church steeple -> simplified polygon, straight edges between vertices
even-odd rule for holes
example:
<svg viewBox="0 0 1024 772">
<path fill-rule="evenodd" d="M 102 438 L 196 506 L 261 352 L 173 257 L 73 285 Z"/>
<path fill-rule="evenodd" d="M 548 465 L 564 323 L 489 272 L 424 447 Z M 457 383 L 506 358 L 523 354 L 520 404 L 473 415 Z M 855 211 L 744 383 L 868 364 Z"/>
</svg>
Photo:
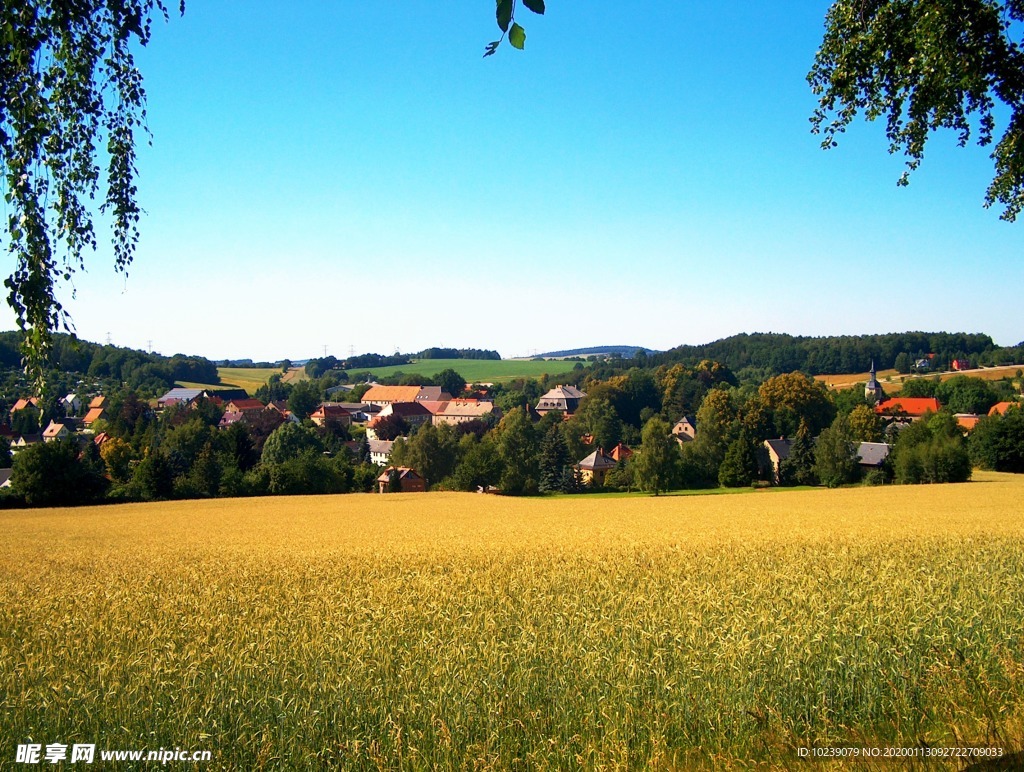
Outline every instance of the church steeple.
<svg viewBox="0 0 1024 772">
<path fill-rule="evenodd" d="M 877 382 L 875 362 L 872 358 L 869 374 L 869 378 L 865 386 L 865 397 L 868 401 L 873 403 L 881 400 L 883 393 L 881 385 Z"/>
</svg>

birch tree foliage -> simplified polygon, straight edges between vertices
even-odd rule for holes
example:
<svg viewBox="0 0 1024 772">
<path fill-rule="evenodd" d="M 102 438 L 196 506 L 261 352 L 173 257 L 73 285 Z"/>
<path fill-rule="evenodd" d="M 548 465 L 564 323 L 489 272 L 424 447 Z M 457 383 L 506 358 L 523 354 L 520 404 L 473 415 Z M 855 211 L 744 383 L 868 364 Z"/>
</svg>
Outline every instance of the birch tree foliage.
<svg viewBox="0 0 1024 772">
<path fill-rule="evenodd" d="M 98 245 L 93 219 L 96 208 L 111 220 L 114 263 L 118 271 L 127 272 L 137 243 L 140 208 L 136 198 L 136 143 L 139 133 L 146 134 L 145 91 L 131 49 L 150 40 L 153 17 L 169 15 L 162 0 L 13 0 L 0 4 L 0 172 L 4 180 L 3 237 L 14 270 L 4 282 L 9 303 L 24 334 L 23 351 L 26 368 L 39 379 L 53 330 L 73 331 L 71 320 L 56 295 L 59 282 L 71 282 L 75 273 L 84 268 L 84 254 Z"/>
</svg>

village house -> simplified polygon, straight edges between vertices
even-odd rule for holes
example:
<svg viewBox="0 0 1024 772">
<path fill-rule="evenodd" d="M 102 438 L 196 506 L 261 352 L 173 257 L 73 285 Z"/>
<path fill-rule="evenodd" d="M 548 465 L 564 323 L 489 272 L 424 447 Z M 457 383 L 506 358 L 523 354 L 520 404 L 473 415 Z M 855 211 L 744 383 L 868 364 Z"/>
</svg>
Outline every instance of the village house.
<svg viewBox="0 0 1024 772">
<path fill-rule="evenodd" d="M 275 414 L 285 421 L 297 424 L 302 422 L 288 409 L 286 401 L 280 400 L 271 400 L 265 408 L 265 412 Z"/>
<path fill-rule="evenodd" d="M 443 390 L 443 387 L 437 386 L 422 386 L 414 401 L 446 402 L 453 399 L 454 396 Z"/>
<path fill-rule="evenodd" d="M 40 399 L 36 397 L 18 399 L 9 411 L 12 418 L 13 418 L 15 414 L 23 410 L 31 410 L 37 415 L 42 412 L 42 411 L 39 405 Z"/>
<path fill-rule="evenodd" d="M 781 464 L 789 458 L 792 448 L 793 440 L 786 438 L 764 440 L 763 444 L 768 468 L 763 468 L 762 471 L 770 472 L 772 482 L 778 484 L 781 478 L 780 474 Z M 880 468 L 887 458 L 892 448 L 888 443 L 860 442 L 857 449 L 858 463 L 865 471 Z"/>
<path fill-rule="evenodd" d="M 690 416 L 684 416 L 672 426 L 671 432 L 677 441 L 681 444 L 694 440 L 696 432 L 696 419 Z"/>
<path fill-rule="evenodd" d="M 51 442 L 69 437 L 71 433 L 68 428 L 64 423 L 59 423 L 51 421 L 43 432 L 42 437 L 44 442 Z"/>
<path fill-rule="evenodd" d="M 380 466 L 385 466 L 388 464 L 394 443 L 393 441 L 377 440 L 367 440 L 368 444 L 371 463 Z"/>
<path fill-rule="evenodd" d="M 225 407 L 225 412 L 235 412 L 244 414 L 257 413 L 262 412 L 267 407 L 260 400 L 251 398 L 245 398 L 241 399 L 233 399 L 229 401 Z"/>
<path fill-rule="evenodd" d="M 581 401 L 587 394 L 573 386 L 565 385 L 559 385 L 542 395 L 534 411 L 542 417 L 550 412 L 559 411 L 567 418 L 571 417 L 578 408 Z"/>
<path fill-rule="evenodd" d="M 411 429 L 432 420 L 432 414 L 421 403 L 413 402 L 393 402 L 382 408 L 375 418 L 367 424 L 367 439 L 376 439 L 375 426 L 384 419 L 391 416 L 401 417 Z"/>
<path fill-rule="evenodd" d="M 864 471 L 881 468 L 891 452 L 891 447 L 888 443 L 868 442 L 860 442 L 857 451 L 858 459 L 858 463 Z"/>
<path fill-rule="evenodd" d="M 323 402 L 318 407 L 310 416 L 313 423 L 320 427 L 333 426 L 349 427 L 352 423 L 352 415 L 347 409 L 337 403 L 327 402 Z"/>
<path fill-rule="evenodd" d="M 1012 408 L 1019 408 L 1020 404 L 1016 402 L 1001 401 L 991 407 L 988 413 L 989 416 L 1000 415 L 1005 415 L 1006 411 Z"/>
<path fill-rule="evenodd" d="M 244 422 L 245 414 L 238 411 L 225 411 L 222 415 L 217 427 L 221 429 L 226 429 L 236 423 Z"/>
<path fill-rule="evenodd" d="M 981 417 L 979 414 L 971 413 L 957 413 L 953 415 L 965 436 L 974 429 Z"/>
<path fill-rule="evenodd" d="M 929 413 L 938 413 L 941 407 L 939 401 L 933 397 L 895 397 L 884 400 L 875 407 L 875 413 L 883 417 L 896 418 L 908 418 L 912 420 L 919 420 Z"/>
<path fill-rule="evenodd" d="M 38 444 L 43 441 L 42 433 L 26 433 L 18 436 L 11 444 L 12 453 L 15 453 L 27 447 Z"/>
<path fill-rule="evenodd" d="M 378 406 L 382 408 L 395 403 L 406 403 L 420 401 L 442 401 L 451 400 L 451 396 L 438 387 L 404 386 L 389 386 L 373 385 L 363 396 L 363 402 Z"/>
<path fill-rule="evenodd" d="M 627 460 L 633 456 L 634 452 L 627 446 L 620 442 L 610 451 L 607 455 L 617 462 Z"/>
<path fill-rule="evenodd" d="M 778 484 L 781 478 L 780 475 L 781 464 L 789 457 L 793 441 L 785 438 L 764 440 L 763 445 L 766 452 L 768 467 L 769 465 L 770 469 L 761 471 L 770 471 L 772 483 Z"/>
<path fill-rule="evenodd" d="M 60 399 L 60 404 L 64 409 L 66 414 L 73 415 L 77 415 L 82 405 L 80 398 L 75 393 L 69 393 Z"/>
<path fill-rule="evenodd" d="M 443 408 L 448 403 L 443 401 L 421 400 L 416 403 L 420 405 L 426 409 L 431 415 L 431 423 L 437 424 L 436 416 Z"/>
<path fill-rule="evenodd" d="M 335 403 L 349 412 L 353 423 L 363 424 L 369 421 L 380 412 L 382 408 L 378 405 L 366 403 L 340 402 Z"/>
<path fill-rule="evenodd" d="M 414 469 L 407 467 L 388 467 L 378 476 L 377 481 L 380 493 L 398 492 L 391 489 L 396 481 L 399 492 L 424 492 L 426 488 L 425 480 Z M 394 480 L 391 473 L 395 473 Z"/>
<path fill-rule="evenodd" d="M 157 407 L 161 409 L 174 406 L 178 404 L 189 404 L 200 397 L 208 397 L 207 393 L 204 389 L 184 388 L 173 388 L 167 392 L 157 400 Z"/>
<path fill-rule="evenodd" d="M 102 407 L 90 407 L 82 421 L 83 428 L 91 428 L 94 423 L 101 420 L 107 420 L 108 416 L 105 409 Z"/>
<path fill-rule="evenodd" d="M 103 408 L 107 408 L 107 398 L 103 395 L 97 395 L 92 398 L 88 406 L 89 409 Z"/>
<path fill-rule="evenodd" d="M 446 424 L 455 425 L 485 418 L 493 413 L 496 417 L 500 418 L 502 412 L 492 402 L 475 399 L 460 399 L 440 403 L 440 408 L 433 414 L 433 421 L 434 425 Z"/>
<path fill-rule="evenodd" d="M 579 470 L 583 483 L 598 487 L 603 486 L 608 472 L 616 467 L 617 461 L 603 452 L 603 448 L 599 448 L 576 464 L 574 468 Z"/>
</svg>

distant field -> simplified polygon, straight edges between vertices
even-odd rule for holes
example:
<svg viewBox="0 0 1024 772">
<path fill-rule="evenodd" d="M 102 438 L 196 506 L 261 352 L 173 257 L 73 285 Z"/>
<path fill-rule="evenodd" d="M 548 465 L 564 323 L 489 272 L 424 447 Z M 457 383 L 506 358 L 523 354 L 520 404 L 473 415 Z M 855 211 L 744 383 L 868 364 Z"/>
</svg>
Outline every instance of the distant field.
<svg viewBox="0 0 1024 772">
<path fill-rule="evenodd" d="M 545 374 L 555 375 L 572 371 L 576 363 L 563 361 L 498 360 L 432 359 L 415 361 L 411 364 L 371 369 L 375 377 L 381 378 L 393 375 L 398 372 L 409 374 L 431 376 L 449 368 L 455 370 L 468 382 L 506 382 L 519 378 L 531 377 L 535 378 Z M 364 370 L 353 370 L 352 372 L 364 372 Z M 591 363 L 583 362 L 584 367 Z"/>
<path fill-rule="evenodd" d="M 221 384 L 206 384 L 194 382 L 177 382 L 181 386 L 187 388 L 244 388 L 251 396 L 261 386 L 265 384 L 273 374 L 281 372 L 279 368 L 248 368 L 218 367 L 218 373 L 221 380 Z"/>
<path fill-rule="evenodd" d="M 431 376 L 449 368 L 456 370 L 468 382 L 507 382 L 518 378 L 537 377 L 546 374 L 555 375 L 570 372 L 576 363 L 563 361 L 434 359 L 430 360 L 417 360 L 408 365 L 371 369 L 374 377 L 383 378 L 400 372 L 415 375 Z M 282 372 L 277 368 L 238 368 L 218 367 L 221 384 L 208 384 L 180 381 L 178 385 L 188 388 L 244 388 L 251 395 L 274 374 Z M 306 379 L 305 372 L 302 368 L 293 368 L 282 378 L 286 382 L 295 382 Z M 353 370 L 352 372 L 366 372 L 366 370 Z"/>
<path fill-rule="evenodd" d="M 814 376 L 815 380 L 821 381 L 831 388 L 846 388 L 858 383 L 863 384 L 868 380 L 870 374 L 866 373 L 848 374 L 836 374 L 820 375 Z M 897 378 L 901 377 L 895 369 L 889 369 L 876 372 L 876 376 L 879 381 L 884 383 L 886 379 L 892 377 Z"/>
<path fill-rule="evenodd" d="M 212 769 L 587 769 L 796 768 L 799 747 L 1002 748 L 1004 754 L 1021 754 L 1024 720 L 1024 476 L 983 474 L 963 485 L 812 490 L 686 497 L 524 499 L 445 493 L 215 500 L 0 513 L 0 732 L 11 755 L 17 743 L 93 742 L 100 749 L 163 747 L 213 751 Z M 954 758 L 926 768 L 962 769 L 969 761 Z"/>
<path fill-rule="evenodd" d="M 943 382 L 959 375 L 965 375 L 986 380 L 1001 380 L 1008 377 L 1014 377 L 1018 370 L 1024 369 L 1022 365 L 1005 366 L 975 369 L 961 372 L 946 372 L 937 375 Z M 900 375 L 894 368 L 877 372 L 876 376 L 886 393 L 891 395 L 900 391 L 905 381 L 917 378 L 935 378 L 937 374 L 916 374 Z M 817 375 L 815 379 L 823 382 L 832 389 L 842 389 L 849 388 L 857 384 L 864 384 L 869 376 L 867 372 L 858 374 Z"/>
</svg>

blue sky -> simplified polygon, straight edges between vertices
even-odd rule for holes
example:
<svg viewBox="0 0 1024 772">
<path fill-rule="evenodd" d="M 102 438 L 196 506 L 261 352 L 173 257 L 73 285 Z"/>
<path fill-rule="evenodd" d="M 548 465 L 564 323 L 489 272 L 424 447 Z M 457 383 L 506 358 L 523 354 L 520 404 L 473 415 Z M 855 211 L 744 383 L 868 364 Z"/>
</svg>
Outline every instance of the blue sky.
<svg viewBox="0 0 1024 772">
<path fill-rule="evenodd" d="M 956 149 L 952 135 L 934 137 L 908 189 L 896 188 L 903 159 L 889 156 L 881 125 L 857 123 L 833 151 L 822 152 L 807 122 L 815 103 L 805 80 L 822 33 L 826 2 L 647 4 L 550 0 L 546 17 L 518 11 L 529 36 L 524 53 L 506 46 L 482 60 L 483 45 L 497 36 L 491 3 L 194 2 L 183 17 L 157 24 L 152 45 L 138 56 L 147 84 L 153 145 L 141 151 L 139 194 L 146 213 L 136 260 L 127 280 L 114 273 L 109 248 L 90 258 L 69 306 L 81 337 L 159 351 L 271 360 L 368 351 L 414 351 L 432 345 L 497 348 L 504 356 L 616 342 L 662 348 L 756 330 L 812 335 L 874 333 L 915 329 L 986 332 L 1006 346 L 1022 340 L 1023 224 L 1007 225 L 980 206 L 992 167 L 985 148 Z"/>
</svg>

